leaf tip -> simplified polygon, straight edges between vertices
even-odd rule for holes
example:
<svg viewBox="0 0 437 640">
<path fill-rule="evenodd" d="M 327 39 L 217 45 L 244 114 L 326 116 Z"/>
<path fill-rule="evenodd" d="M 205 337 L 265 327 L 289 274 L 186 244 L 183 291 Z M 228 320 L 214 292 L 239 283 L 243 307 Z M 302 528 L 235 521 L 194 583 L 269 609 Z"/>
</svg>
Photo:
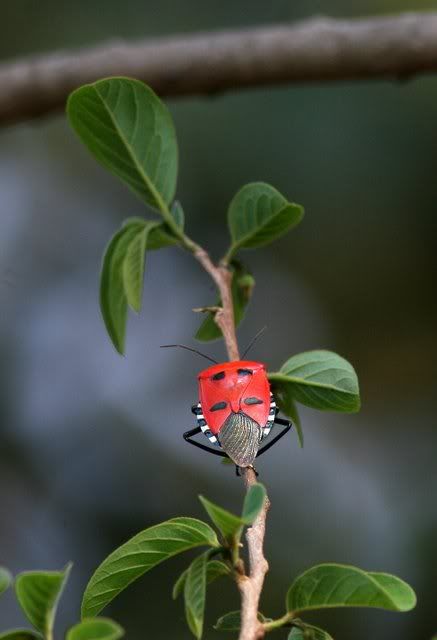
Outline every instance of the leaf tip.
<svg viewBox="0 0 437 640">
<path fill-rule="evenodd" d="M 117 353 L 123 357 L 125 357 L 125 341 L 124 339 L 125 338 L 121 339 L 115 336 L 110 335 L 111 341 Z"/>
</svg>

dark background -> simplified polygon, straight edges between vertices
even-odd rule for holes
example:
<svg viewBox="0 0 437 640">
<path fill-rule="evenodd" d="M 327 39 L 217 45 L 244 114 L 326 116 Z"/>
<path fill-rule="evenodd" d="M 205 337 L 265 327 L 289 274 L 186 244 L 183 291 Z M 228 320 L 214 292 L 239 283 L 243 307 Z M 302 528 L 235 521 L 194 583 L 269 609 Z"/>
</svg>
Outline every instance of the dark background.
<svg viewBox="0 0 437 640">
<path fill-rule="evenodd" d="M 437 556 L 435 392 L 437 344 L 436 319 L 437 78 L 421 76 L 406 83 L 378 82 L 272 88 L 168 102 L 176 122 L 180 149 L 179 197 L 186 211 L 188 232 L 218 257 L 228 243 L 225 214 L 230 199 L 243 183 L 264 179 L 307 209 L 304 222 L 291 234 L 266 249 L 244 255 L 257 280 L 255 296 L 238 336 L 244 346 L 264 323 L 269 329 L 250 354 L 275 370 L 293 353 L 312 348 L 334 349 L 353 363 L 360 377 L 363 409 L 357 416 L 302 411 L 306 447 L 300 451 L 294 434 L 259 461 L 259 471 L 272 500 L 266 545 L 271 566 L 260 609 L 269 616 L 281 615 L 285 591 L 297 573 L 320 561 L 337 561 L 398 574 L 412 584 L 418 595 L 418 606 L 412 614 L 335 610 L 312 617 L 338 640 L 378 638 L 428 639 L 437 628 L 436 600 Z M 191 257 L 174 248 L 153 253 L 147 258 L 144 312 L 129 321 L 126 359 L 118 357 L 105 334 L 97 302 L 100 259 L 108 239 L 125 217 L 144 214 L 143 205 L 120 183 L 96 165 L 60 115 L 0 131 L 0 562 L 12 570 L 57 569 L 74 560 L 74 571 L 59 612 L 57 634 L 78 618 L 80 594 L 93 569 L 113 548 L 144 527 L 179 514 L 204 517 L 196 495 L 200 493 L 238 512 L 244 489 L 230 469 L 182 442 L 181 433 L 193 424 L 189 406 L 197 400 L 196 375 L 205 362 L 188 353 L 159 350 L 159 344 L 178 341 L 190 344 L 199 319 L 190 308 L 214 301 L 215 291 Z M 435 8 L 435 2 L 365 1 L 184 1 L 16 1 L 1 4 L 1 58 L 91 44 L 111 37 L 140 38 L 147 36 L 294 20 L 318 14 L 348 16 Z M 187 555 L 168 562 L 140 580 L 105 611 L 126 627 L 129 638 L 189 638 L 181 603 L 170 600 L 172 582 L 190 560 Z M 218 615 L 238 607 L 237 589 L 219 581 L 208 594 L 206 639 L 222 637 L 210 627 Z M 0 602 L 0 630 L 24 622 L 10 592 Z M 215 357 L 226 357 L 221 344 L 204 348 Z"/>
</svg>

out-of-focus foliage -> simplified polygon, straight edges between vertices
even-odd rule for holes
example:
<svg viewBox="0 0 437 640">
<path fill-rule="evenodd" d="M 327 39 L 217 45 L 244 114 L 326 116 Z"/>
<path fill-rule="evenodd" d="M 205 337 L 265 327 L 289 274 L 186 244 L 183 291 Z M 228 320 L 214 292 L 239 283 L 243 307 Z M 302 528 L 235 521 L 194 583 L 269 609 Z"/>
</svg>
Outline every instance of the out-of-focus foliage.
<svg viewBox="0 0 437 640">
<path fill-rule="evenodd" d="M 66 637 L 66 640 L 119 640 L 124 635 L 124 631 L 118 624 L 111 620 L 106 618 L 94 618 L 90 619 L 86 619 L 76 625 L 69 630 Z"/>
<path fill-rule="evenodd" d="M 69 565 L 64 571 L 58 572 L 48 572 L 34 571 L 22 573 L 18 575 L 15 581 L 15 589 L 17 598 L 24 613 L 31 624 L 46 638 L 52 638 L 53 629 L 57 606 L 70 572 L 71 566 Z"/>
<path fill-rule="evenodd" d="M 10 586 L 12 579 L 12 578 L 9 572 L 5 569 L 1 567 L 0 568 L 0 594 L 2 594 Z"/>
<path fill-rule="evenodd" d="M 54 640 L 54 627 L 58 604 L 68 580 L 72 565 L 68 564 L 63 571 L 41 571 L 23 572 L 16 577 L 15 584 L 15 589 L 17 600 L 23 612 L 36 631 L 32 629 L 13 629 L 0 634 L 1 640 Z M 94 618 L 83 620 L 69 629 L 66 635 L 67 640 L 117 640 L 124 635 L 124 631 L 119 625 L 108 618 Z"/>
</svg>

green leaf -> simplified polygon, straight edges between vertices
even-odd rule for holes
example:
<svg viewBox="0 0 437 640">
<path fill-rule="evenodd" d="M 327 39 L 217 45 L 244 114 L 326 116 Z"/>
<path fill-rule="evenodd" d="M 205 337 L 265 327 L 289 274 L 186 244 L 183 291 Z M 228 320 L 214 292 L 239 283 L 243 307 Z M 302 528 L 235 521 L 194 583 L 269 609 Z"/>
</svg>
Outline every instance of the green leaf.
<svg viewBox="0 0 437 640">
<path fill-rule="evenodd" d="M 244 523 L 241 518 L 235 515 L 210 501 L 202 496 L 199 496 L 200 501 L 207 512 L 211 520 L 222 534 L 224 538 L 228 541 L 235 537 L 240 535 Z"/>
<path fill-rule="evenodd" d="M 296 579 L 288 591 L 286 599 L 286 605 L 289 612 L 303 611 L 322 608 L 343 607 L 370 607 L 402 612 L 411 610 L 416 605 L 416 595 L 409 585 L 395 576 L 383 573 L 367 572 L 352 566 L 336 564 L 323 564 L 311 568 Z"/>
<path fill-rule="evenodd" d="M 307 406 L 317 409 L 344 412 L 357 412 L 360 408 L 360 400 L 358 380 L 352 365 L 343 358 L 333 352 L 322 350 L 315 350 L 302 353 L 294 356 L 285 362 L 279 372 L 271 373 L 267 376 L 274 385 L 283 389 L 283 393 L 288 394 L 295 400 Z"/>
<path fill-rule="evenodd" d="M 282 383 L 274 383 L 273 388 L 273 394 L 280 409 L 284 414 L 291 418 L 294 427 L 295 427 L 300 447 L 303 448 L 304 444 L 304 438 L 299 414 L 294 400 L 292 394 L 292 388 L 290 384 L 286 383 Z"/>
<path fill-rule="evenodd" d="M 124 287 L 123 266 L 127 251 L 133 239 L 143 228 L 143 222 L 131 221 L 123 226 L 112 238 L 104 254 L 100 283 L 100 307 L 107 331 L 116 349 L 120 354 L 124 353 L 127 313 L 127 300 Z"/>
<path fill-rule="evenodd" d="M 288 640 L 333 640 L 331 636 L 325 631 L 315 626 L 302 623 L 301 627 L 294 626 L 290 632 L 288 636 Z"/>
<path fill-rule="evenodd" d="M 224 538 L 228 541 L 236 537 L 239 538 L 243 526 L 252 524 L 263 507 L 266 494 L 265 488 L 261 483 L 256 483 L 249 488 L 246 494 L 243 507 L 243 512 L 241 517 L 235 515 L 201 496 L 199 498 L 212 521 L 222 534 Z"/>
<path fill-rule="evenodd" d="M 147 250 L 156 250 L 170 246 L 172 246 L 179 243 L 179 240 L 173 233 L 166 223 L 161 223 L 151 229 L 149 234 L 147 238 Z"/>
<path fill-rule="evenodd" d="M 43 637 L 38 633 L 32 630 L 24 629 L 13 629 L 0 634 L 0 640 L 42 640 Z"/>
<path fill-rule="evenodd" d="M 187 623 L 194 636 L 199 640 L 202 636 L 203 630 L 204 614 L 206 597 L 207 569 L 208 551 L 198 557 L 193 561 L 188 569 L 185 581 L 184 588 L 185 610 Z"/>
<path fill-rule="evenodd" d="M 268 244 L 283 235 L 299 223 L 303 219 L 304 211 L 301 206 L 287 201 L 277 190 L 265 183 L 259 182 L 245 185 L 232 199 L 228 212 L 228 220 L 232 241 L 232 245 L 228 255 L 234 255 L 239 248 L 254 248 Z"/>
<path fill-rule="evenodd" d="M 235 327 L 239 326 L 244 317 L 247 306 L 251 298 L 255 284 L 254 278 L 240 261 L 232 260 L 233 276 L 231 289 L 234 311 L 234 315 Z M 206 342 L 220 338 L 222 334 L 214 319 L 214 313 L 208 312 L 195 335 L 195 339 Z M 219 306 L 223 305 L 219 297 L 214 306 Z"/>
<path fill-rule="evenodd" d="M 63 590 L 67 581 L 72 565 L 68 564 L 64 571 L 25 572 L 18 575 L 15 581 L 15 589 L 17 597 L 21 607 L 31 624 L 46 637 L 51 637 L 58 603 Z"/>
<path fill-rule="evenodd" d="M 149 87 L 139 81 L 128 78 L 119 77 L 100 80 L 92 84 L 85 85 L 74 91 L 68 99 L 67 112 L 71 125 L 85 145 L 100 163 L 120 178 L 150 206 L 161 211 L 166 211 L 174 196 L 176 186 L 178 157 L 176 137 L 171 115 L 166 107 Z"/>
<path fill-rule="evenodd" d="M 223 562 L 219 560 L 210 560 L 207 565 L 207 585 L 213 582 L 220 577 L 231 574 L 231 570 L 229 566 Z"/>
<path fill-rule="evenodd" d="M 187 575 L 189 569 L 185 569 L 179 576 L 173 586 L 172 592 L 172 596 L 173 600 L 176 600 L 180 595 L 183 592 Z"/>
<path fill-rule="evenodd" d="M 254 483 L 249 489 L 246 494 L 243 507 L 242 520 L 245 524 L 252 524 L 255 520 L 263 508 L 266 497 L 266 488 L 260 483 Z"/>
<path fill-rule="evenodd" d="M 174 201 L 170 212 L 173 218 L 177 225 L 182 232 L 184 230 L 185 220 L 185 216 L 184 211 L 180 202 L 176 200 Z"/>
<path fill-rule="evenodd" d="M 158 222 L 145 220 L 141 218 L 129 218 L 124 223 L 121 229 L 114 235 L 107 248 L 104 256 L 101 276 L 100 293 L 100 300 L 101 310 L 108 333 L 115 347 L 119 353 L 123 353 L 124 349 L 127 315 L 127 305 L 129 304 L 134 311 L 139 312 L 141 307 L 145 262 L 145 255 L 149 234 L 162 225 Z"/>
<path fill-rule="evenodd" d="M 151 229 L 147 239 L 147 250 L 155 250 L 178 244 L 180 242 L 179 238 L 175 236 L 171 228 L 165 223 L 161 223 Z M 178 201 L 175 201 L 171 207 L 170 214 L 182 232 L 184 228 L 184 213 L 182 207 Z"/>
<path fill-rule="evenodd" d="M 6 591 L 9 587 L 12 581 L 12 577 L 10 573 L 5 568 L 1 567 L 0 568 L 0 594 L 1 594 Z"/>
<path fill-rule="evenodd" d="M 158 226 L 158 223 L 147 221 L 136 233 L 131 240 L 127 248 L 125 257 L 122 266 L 122 273 L 124 290 L 128 304 L 134 311 L 139 312 L 141 308 L 145 265 L 145 257 L 148 235 L 153 228 Z"/>
<path fill-rule="evenodd" d="M 72 627 L 67 633 L 66 640 L 119 640 L 124 634 L 123 628 L 110 619 L 101 617 L 102 618 L 90 618 L 86 619 Z"/>
<path fill-rule="evenodd" d="M 231 569 L 224 562 L 217 560 L 210 560 L 207 564 L 207 568 L 206 579 L 207 585 L 211 583 L 220 577 L 231 573 Z M 181 574 L 174 585 L 172 593 L 173 600 L 177 598 L 183 591 L 188 571 L 186 568 Z"/>
<path fill-rule="evenodd" d="M 241 626 L 241 614 L 240 610 L 230 612 L 224 615 L 219 618 L 213 628 L 220 631 L 239 631 Z M 260 612 L 257 613 L 259 622 L 266 622 L 269 620 L 263 616 Z"/>
<path fill-rule="evenodd" d="M 91 578 L 84 593 L 82 605 L 82 618 L 95 616 L 122 591 L 135 580 L 154 567 L 173 556 L 186 550 L 200 546 L 220 547 L 216 535 L 209 525 L 196 519 L 182 517 L 173 519 L 149 528 L 139 533 L 108 556 L 97 569 Z"/>
</svg>

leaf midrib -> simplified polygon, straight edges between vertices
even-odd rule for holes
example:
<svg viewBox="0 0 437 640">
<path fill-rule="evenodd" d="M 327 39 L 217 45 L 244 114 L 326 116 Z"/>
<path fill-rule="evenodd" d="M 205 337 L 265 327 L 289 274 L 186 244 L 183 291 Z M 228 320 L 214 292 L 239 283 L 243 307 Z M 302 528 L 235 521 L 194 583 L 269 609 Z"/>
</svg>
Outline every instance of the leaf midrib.
<svg viewBox="0 0 437 640">
<path fill-rule="evenodd" d="M 132 147 L 125 137 L 121 130 L 104 98 L 99 92 L 97 86 L 92 86 L 96 93 L 108 115 L 116 131 L 124 144 L 133 163 L 138 172 L 157 203 L 160 210 L 165 215 L 169 214 L 167 206 L 159 193 L 139 163 Z M 136 108 L 138 111 L 138 107 L 135 100 Z"/>
<path fill-rule="evenodd" d="M 325 384 L 309 381 L 302 378 L 297 378 L 293 376 L 288 376 L 283 374 L 279 373 L 269 373 L 268 376 L 269 380 L 280 381 L 294 383 L 307 386 L 316 387 L 324 389 L 328 389 L 336 391 L 342 393 L 354 396 L 358 396 L 358 393 L 353 392 L 338 388 L 333 385 L 329 384 Z"/>
<path fill-rule="evenodd" d="M 386 590 L 380 583 L 375 580 L 371 574 L 355 567 L 349 567 L 342 565 L 330 564 L 332 565 L 324 565 L 327 567 L 331 567 L 348 569 L 367 578 L 372 583 L 376 586 L 376 588 L 382 592 L 396 609 L 394 610 L 401 612 L 405 610 L 398 608 L 397 604 Z M 324 604 L 320 605 L 306 606 L 303 608 L 291 611 L 296 616 L 299 612 L 324 608 L 355 607 L 375 608 L 384 609 L 384 607 L 365 604 Z M 389 575 L 382 572 L 378 575 Z M 292 590 L 294 585 L 293 584 L 291 588 Z M 371 572 L 377 574 L 377 572 Z M 299 578 L 295 581 L 299 580 Z"/>
<path fill-rule="evenodd" d="M 290 206 L 294 207 L 299 206 L 293 203 L 287 202 L 278 212 L 277 212 L 269 218 L 262 224 L 260 225 L 254 233 L 248 233 L 236 242 L 234 242 L 231 248 L 232 254 L 240 247 L 249 239 L 257 235 L 274 219 L 280 215 L 283 210 Z"/>
</svg>

